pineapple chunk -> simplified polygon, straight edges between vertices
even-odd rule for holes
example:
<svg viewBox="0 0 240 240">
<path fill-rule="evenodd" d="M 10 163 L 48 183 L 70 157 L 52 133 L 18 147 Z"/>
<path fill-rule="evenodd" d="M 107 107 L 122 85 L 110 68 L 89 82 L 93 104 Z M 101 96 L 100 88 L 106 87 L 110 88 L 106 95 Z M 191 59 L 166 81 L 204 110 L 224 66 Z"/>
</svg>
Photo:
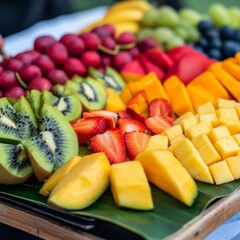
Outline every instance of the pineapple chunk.
<svg viewBox="0 0 240 240">
<path fill-rule="evenodd" d="M 236 155 L 237 153 L 240 149 L 238 145 L 232 136 L 229 137 L 223 138 L 222 138 L 216 141 L 214 145 L 214 146 L 223 159 Z"/>
<path fill-rule="evenodd" d="M 233 181 L 234 179 L 233 175 L 232 175 L 230 170 L 225 160 L 219 162 L 212 164 L 214 165 L 209 166 L 209 169 L 215 182 L 217 185 Z"/>
<path fill-rule="evenodd" d="M 186 118 L 181 121 L 181 125 L 184 132 L 185 134 L 187 130 L 192 127 L 197 125 L 198 123 L 194 115 L 193 116 Z"/>
<path fill-rule="evenodd" d="M 174 125 L 181 125 L 182 121 L 183 120 L 194 115 L 193 114 L 192 112 L 188 112 L 186 113 L 185 113 L 179 117 L 174 121 Z"/>
<path fill-rule="evenodd" d="M 231 135 L 227 127 L 225 126 L 221 126 L 214 128 L 209 132 L 208 136 L 212 142 L 213 143 L 214 143 L 218 140 L 222 138 L 225 138 L 231 136 Z"/>
<path fill-rule="evenodd" d="M 210 101 L 206 103 L 199 106 L 197 110 L 197 111 L 199 115 L 205 114 L 203 115 L 207 114 L 210 114 L 215 113 L 215 109 L 212 103 L 212 101 L 211 103 Z"/>
<path fill-rule="evenodd" d="M 235 156 L 227 158 L 224 160 L 226 161 L 229 168 L 234 178 L 235 179 L 239 179 L 240 177 L 240 156 Z"/>
<path fill-rule="evenodd" d="M 150 210 L 154 208 L 153 203 L 151 192 L 151 189 L 146 176 L 143 168 L 139 161 L 129 161 L 125 162 L 111 165 L 110 172 L 110 184 L 114 199 L 115 203 L 120 207 L 122 207 L 140 210 Z"/>
<path fill-rule="evenodd" d="M 173 155 L 170 151 L 164 150 L 157 150 L 153 151 L 142 152 L 138 155 L 136 159 L 141 163 L 147 176 L 148 180 L 180 201 L 184 203 L 188 206 L 192 205 L 196 197 L 198 192 L 196 183 L 187 171 L 181 164 Z"/>
<path fill-rule="evenodd" d="M 209 133 L 212 128 L 212 126 L 208 121 L 204 121 L 199 123 L 195 126 L 193 126 L 186 131 L 186 134 L 190 139 L 195 137 L 201 134 L 205 133 Z"/>
<path fill-rule="evenodd" d="M 162 149 L 167 149 L 168 147 L 168 137 L 164 135 L 160 134 L 156 134 L 156 135 L 151 136 L 147 144 L 144 149 L 144 151 L 148 151 Z"/>
<path fill-rule="evenodd" d="M 219 124 L 219 123 L 216 113 L 210 113 L 208 114 L 200 114 L 199 117 L 200 122 L 206 121 L 210 122 L 213 127 L 217 127 Z"/>
<path fill-rule="evenodd" d="M 168 138 L 170 142 L 175 138 L 179 136 L 183 135 L 183 131 L 181 125 L 175 125 L 167 129 L 162 133 L 166 135 L 167 135 Z"/>
<path fill-rule="evenodd" d="M 218 98 L 217 100 L 217 104 L 219 109 L 226 108 L 235 108 L 236 101 L 232 100 L 222 99 L 224 98 Z"/>
</svg>

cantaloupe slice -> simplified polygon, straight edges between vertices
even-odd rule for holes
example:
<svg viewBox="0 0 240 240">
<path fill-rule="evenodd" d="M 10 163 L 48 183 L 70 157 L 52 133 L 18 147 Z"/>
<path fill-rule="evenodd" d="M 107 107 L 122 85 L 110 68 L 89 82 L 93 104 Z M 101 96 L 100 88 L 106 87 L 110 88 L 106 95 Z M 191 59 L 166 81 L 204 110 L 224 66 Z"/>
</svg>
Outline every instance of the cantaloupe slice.
<svg viewBox="0 0 240 240">
<path fill-rule="evenodd" d="M 115 202 L 119 207 L 123 207 L 128 208 L 140 210 L 150 210 L 154 208 L 151 192 L 151 189 L 147 179 L 146 175 L 142 166 L 138 161 L 130 161 L 111 165 L 110 172 L 110 184 L 113 195 Z"/>
<path fill-rule="evenodd" d="M 109 161 L 104 153 L 100 152 L 89 155 L 83 157 L 80 162 L 76 164 L 74 168 L 64 177 L 60 181 L 54 188 L 51 193 L 48 199 L 48 204 L 56 206 L 64 209 L 71 210 L 77 210 L 85 208 L 89 206 L 99 198 L 109 185 L 109 177 L 110 165 Z"/>
<path fill-rule="evenodd" d="M 173 155 L 172 152 L 165 150 L 157 150 L 153 151 L 148 151 L 140 153 L 135 160 L 139 160 L 143 167 L 149 181 L 156 185 L 158 187 L 184 203 L 190 207 L 193 203 L 196 197 L 198 192 L 196 183 L 187 171 L 181 164 Z"/>
</svg>

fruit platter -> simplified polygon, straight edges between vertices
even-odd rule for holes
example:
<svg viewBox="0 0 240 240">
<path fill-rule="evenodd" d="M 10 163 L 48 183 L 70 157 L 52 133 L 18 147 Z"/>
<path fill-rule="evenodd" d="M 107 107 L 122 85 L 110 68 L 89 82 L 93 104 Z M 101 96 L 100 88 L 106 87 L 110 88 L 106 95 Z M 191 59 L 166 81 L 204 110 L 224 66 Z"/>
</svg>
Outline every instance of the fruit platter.
<svg viewBox="0 0 240 240">
<path fill-rule="evenodd" d="M 137 239 L 187 239 L 175 234 L 185 233 L 201 239 L 228 218 L 240 209 L 231 207 L 239 199 L 240 171 L 240 7 L 226 7 L 217 3 L 210 6 L 208 12 L 203 14 L 189 8 L 183 8 L 178 11 L 169 6 L 155 7 L 147 1 L 132 0 L 117 3 L 108 8 L 102 19 L 74 32 L 65 33 L 58 39 L 48 34 L 39 36 L 33 41 L 31 49 L 12 55 L 4 54 L 4 39 L 0 38 L 1 61 L 0 70 L 0 202 L 6 202 L 79 229 L 89 234 L 108 239 L 128 238 Z M 201 233 L 193 231 L 197 223 L 202 224 Z M 211 221 L 216 223 L 209 226 Z"/>
</svg>

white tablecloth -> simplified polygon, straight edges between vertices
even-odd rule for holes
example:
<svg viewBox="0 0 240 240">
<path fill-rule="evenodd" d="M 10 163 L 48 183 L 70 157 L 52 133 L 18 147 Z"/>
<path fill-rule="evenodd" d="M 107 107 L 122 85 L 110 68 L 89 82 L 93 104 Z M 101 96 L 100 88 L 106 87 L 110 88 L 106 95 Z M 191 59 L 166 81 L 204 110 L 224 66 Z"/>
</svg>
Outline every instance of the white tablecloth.
<svg viewBox="0 0 240 240">
<path fill-rule="evenodd" d="M 33 46 L 33 42 L 36 37 L 40 35 L 44 35 L 49 34 L 56 37 L 57 39 L 61 36 L 66 33 L 73 32 L 77 32 L 82 29 L 89 24 L 101 18 L 105 14 L 106 7 L 99 7 L 93 9 L 72 14 L 60 16 L 54 19 L 40 22 L 34 25 L 30 28 L 18 33 L 9 36 L 5 39 L 6 41 L 5 50 L 8 55 L 14 55 L 25 50 L 30 50 Z M 208 236 L 204 240 L 240 240 L 240 213 L 238 213 L 219 227 Z"/>
</svg>

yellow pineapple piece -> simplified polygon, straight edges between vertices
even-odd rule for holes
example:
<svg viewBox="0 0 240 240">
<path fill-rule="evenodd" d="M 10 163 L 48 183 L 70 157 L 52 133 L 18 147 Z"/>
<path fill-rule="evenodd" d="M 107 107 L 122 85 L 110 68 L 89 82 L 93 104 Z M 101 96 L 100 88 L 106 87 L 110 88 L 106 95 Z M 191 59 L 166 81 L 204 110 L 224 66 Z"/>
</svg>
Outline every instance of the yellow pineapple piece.
<svg viewBox="0 0 240 240">
<path fill-rule="evenodd" d="M 226 108 L 235 108 L 236 101 L 227 99 L 219 98 L 217 100 L 217 104 L 219 109 Z"/>
<path fill-rule="evenodd" d="M 240 134 L 236 134 L 234 135 L 233 136 L 234 140 L 236 141 L 239 146 L 240 146 Z"/>
<path fill-rule="evenodd" d="M 235 179 L 239 179 L 240 177 L 240 156 L 235 156 L 227 158 L 224 160 L 226 161 L 229 168 L 234 178 Z"/>
<path fill-rule="evenodd" d="M 165 130 L 162 134 L 165 134 L 168 138 L 170 142 L 175 138 L 179 136 L 183 135 L 183 131 L 181 125 L 175 125 Z"/>
<path fill-rule="evenodd" d="M 136 158 L 142 165 L 147 176 L 148 180 L 164 191 L 165 191 L 180 201 L 184 203 L 188 206 L 192 205 L 196 197 L 198 192 L 196 183 L 187 171 L 181 164 L 173 155 L 172 152 L 165 150 L 156 150 L 154 151 L 149 151 L 140 153 Z"/>
<path fill-rule="evenodd" d="M 215 148 L 223 159 L 236 155 L 240 148 L 237 143 L 232 136 L 227 137 L 223 138 L 222 138 L 216 141 L 214 145 Z"/>
<path fill-rule="evenodd" d="M 162 149 L 167 149 L 168 147 L 168 137 L 164 135 L 160 134 L 155 134 L 157 135 L 152 135 L 149 140 L 146 146 L 145 145 L 144 151 L 148 151 Z"/>
<path fill-rule="evenodd" d="M 206 121 L 210 122 L 213 127 L 217 127 L 219 124 L 219 123 L 216 113 L 210 113 L 208 114 L 199 114 L 199 118 L 200 122 Z"/>
<path fill-rule="evenodd" d="M 143 168 L 140 162 L 136 161 L 130 161 L 111 165 L 110 172 L 110 184 L 114 199 L 115 203 L 120 207 L 123 207 L 140 210 L 150 210 L 154 208 L 153 203 L 150 186 L 147 178 Z"/>
<path fill-rule="evenodd" d="M 201 134 L 206 133 L 206 134 L 209 133 L 212 128 L 211 122 L 210 124 L 208 121 L 204 121 L 199 123 L 195 126 L 193 126 L 186 131 L 186 133 L 187 137 L 192 138 L 193 138 Z"/>
<path fill-rule="evenodd" d="M 184 132 L 185 134 L 187 130 L 192 127 L 197 125 L 198 123 L 195 117 L 193 116 L 195 115 L 191 116 L 182 120 L 181 123 L 182 128 Z"/>
<path fill-rule="evenodd" d="M 174 125 L 181 125 L 182 121 L 183 120 L 194 115 L 193 114 L 192 112 L 187 112 L 185 113 L 179 117 L 174 121 Z"/>
<path fill-rule="evenodd" d="M 225 160 L 219 162 L 212 164 L 214 165 L 209 166 L 209 169 L 215 182 L 217 185 L 233 181 L 234 179 L 233 175 L 232 175 L 230 170 Z"/>
<path fill-rule="evenodd" d="M 209 170 L 210 169 L 207 169 L 205 170 L 199 174 L 199 175 L 195 177 L 196 180 L 207 183 L 214 184 L 214 182 L 211 174 Z"/>
<path fill-rule="evenodd" d="M 231 135 L 227 127 L 225 126 L 220 126 L 212 129 L 211 130 L 208 134 L 208 136 L 212 142 L 213 143 L 214 143 L 218 140 L 222 138 L 225 138 L 231 136 Z"/>
<path fill-rule="evenodd" d="M 212 103 L 212 101 L 211 103 L 210 101 L 206 103 L 199 106 L 197 110 L 197 112 L 199 115 L 204 114 L 210 114 L 215 113 L 215 109 Z"/>
</svg>

